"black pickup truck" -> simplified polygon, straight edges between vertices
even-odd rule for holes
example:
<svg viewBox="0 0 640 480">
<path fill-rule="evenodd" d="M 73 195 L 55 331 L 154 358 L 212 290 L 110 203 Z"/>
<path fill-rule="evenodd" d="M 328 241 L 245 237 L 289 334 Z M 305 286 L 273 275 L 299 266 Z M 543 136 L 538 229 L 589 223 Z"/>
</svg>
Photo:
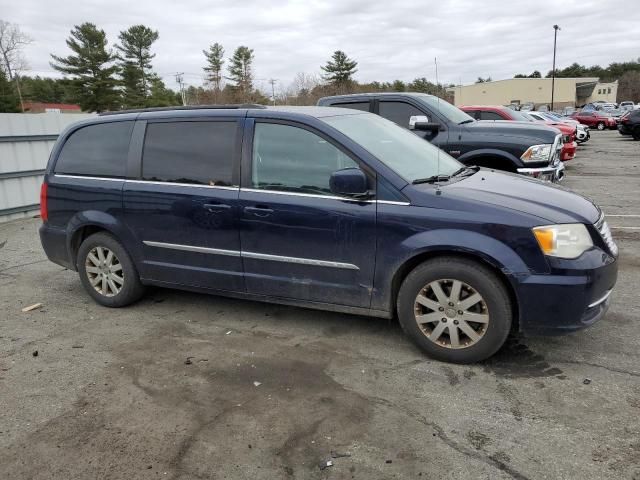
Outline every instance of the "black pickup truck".
<svg viewBox="0 0 640 480">
<path fill-rule="evenodd" d="M 564 176 L 564 166 L 560 159 L 560 152 L 562 145 L 562 136 L 555 129 L 542 125 L 529 124 L 525 125 L 514 122 L 483 122 L 477 121 L 461 110 L 447 102 L 434 96 L 420 93 L 366 93 L 326 97 L 320 99 L 317 105 L 350 108 L 375 113 L 396 123 L 429 141 L 466 165 L 475 165 L 528 175 L 545 181 L 560 182 Z"/>
</svg>

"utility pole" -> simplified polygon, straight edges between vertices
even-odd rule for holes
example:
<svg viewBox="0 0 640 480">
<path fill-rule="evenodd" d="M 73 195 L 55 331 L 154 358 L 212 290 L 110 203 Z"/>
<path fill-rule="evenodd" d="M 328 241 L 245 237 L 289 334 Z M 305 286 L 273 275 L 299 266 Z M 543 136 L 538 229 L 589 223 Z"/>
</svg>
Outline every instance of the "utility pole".
<svg viewBox="0 0 640 480">
<path fill-rule="evenodd" d="M 179 86 L 183 106 L 186 106 L 186 94 L 184 88 L 183 78 L 184 72 L 177 72 L 175 75 L 176 82 Z"/>
<path fill-rule="evenodd" d="M 560 28 L 558 25 L 553 25 L 554 31 L 554 37 L 553 60 L 552 78 L 551 107 L 551 111 L 555 110 L 554 109 L 554 92 L 555 83 L 556 61 L 556 49 L 557 37 L 557 33 Z"/>
<path fill-rule="evenodd" d="M 272 91 L 272 103 L 275 107 L 275 84 L 277 80 L 272 78 L 269 81 L 270 85 L 271 83 Z"/>
</svg>

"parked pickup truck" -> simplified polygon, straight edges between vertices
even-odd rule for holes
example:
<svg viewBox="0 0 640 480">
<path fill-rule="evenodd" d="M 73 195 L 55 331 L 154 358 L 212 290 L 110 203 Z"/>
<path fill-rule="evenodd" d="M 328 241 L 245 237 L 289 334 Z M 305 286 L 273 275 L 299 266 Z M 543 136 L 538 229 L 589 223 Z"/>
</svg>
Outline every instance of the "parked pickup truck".
<svg viewBox="0 0 640 480">
<path fill-rule="evenodd" d="M 462 106 L 459 108 L 478 120 L 493 121 L 507 121 L 530 122 L 534 121 L 541 124 L 546 125 L 550 128 L 559 130 L 563 137 L 563 143 L 561 151 L 561 161 L 567 161 L 572 160 L 575 156 L 577 147 L 576 138 L 577 127 L 550 120 L 541 116 L 544 112 L 523 112 L 515 111 L 507 107 L 499 106 L 479 105 L 481 106 Z"/>
<path fill-rule="evenodd" d="M 504 122 L 479 122 L 461 110 L 447 102 L 434 96 L 420 93 L 367 93 L 326 97 L 320 99 L 317 105 L 350 108 L 377 114 L 394 122 L 437 146 L 466 165 L 475 165 L 523 174 L 543 180 L 555 182 L 561 181 L 564 176 L 564 166 L 560 159 L 560 153 L 562 146 L 562 135 L 542 125 Z"/>
</svg>

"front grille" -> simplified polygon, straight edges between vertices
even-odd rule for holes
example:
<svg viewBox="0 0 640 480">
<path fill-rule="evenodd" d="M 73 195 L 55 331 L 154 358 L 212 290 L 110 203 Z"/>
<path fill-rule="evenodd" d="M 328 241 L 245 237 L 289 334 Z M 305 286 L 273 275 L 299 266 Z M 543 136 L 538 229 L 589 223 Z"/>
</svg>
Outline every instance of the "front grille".
<svg viewBox="0 0 640 480">
<path fill-rule="evenodd" d="M 603 212 L 595 225 L 602 238 L 609 249 L 613 256 L 618 256 L 618 248 L 613 238 L 609 227 L 606 221 Z"/>
</svg>

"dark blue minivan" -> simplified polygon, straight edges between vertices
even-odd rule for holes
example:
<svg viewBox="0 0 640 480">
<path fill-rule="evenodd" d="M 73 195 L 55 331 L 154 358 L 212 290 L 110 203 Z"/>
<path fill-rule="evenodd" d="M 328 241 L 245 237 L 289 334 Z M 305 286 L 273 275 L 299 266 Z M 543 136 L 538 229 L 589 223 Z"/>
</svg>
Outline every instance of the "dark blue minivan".
<svg viewBox="0 0 640 480">
<path fill-rule="evenodd" d="M 512 330 L 530 334 L 564 334 L 591 325 L 605 314 L 617 275 L 617 249 L 601 211 L 589 201 L 562 188 L 512 174 L 463 165 L 410 132 L 374 114 L 336 107 L 266 107 L 240 106 L 146 110 L 102 115 L 74 125 L 61 134 L 51 154 L 41 192 L 41 242 L 50 260 L 78 272 L 83 286 L 96 302 L 109 307 L 123 307 L 141 298 L 146 284 L 372 316 L 396 317 L 405 331 L 429 356 L 462 364 L 487 358 L 498 350 Z"/>
</svg>

